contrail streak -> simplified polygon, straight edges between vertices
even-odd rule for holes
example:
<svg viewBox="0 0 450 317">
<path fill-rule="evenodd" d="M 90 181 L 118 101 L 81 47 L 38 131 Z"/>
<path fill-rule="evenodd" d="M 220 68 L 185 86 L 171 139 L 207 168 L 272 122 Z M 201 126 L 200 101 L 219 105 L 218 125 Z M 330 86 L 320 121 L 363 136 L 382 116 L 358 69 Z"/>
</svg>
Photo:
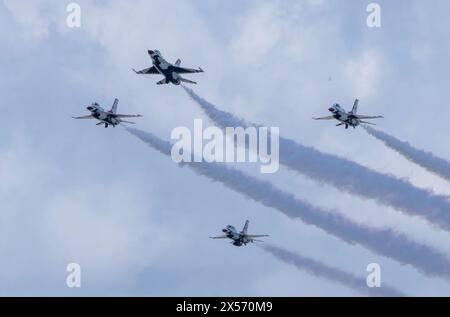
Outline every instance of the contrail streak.
<svg viewBox="0 0 450 317">
<path fill-rule="evenodd" d="M 450 232 L 450 202 L 446 197 L 436 195 L 431 191 L 418 188 L 405 181 L 391 175 L 383 174 L 349 160 L 330 154 L 323 153 L 311 147 L 304 146 L 290 139 L 280 137 L 280 164 L 317 181 L 331 185 L 340 190 L 366 198 L 370 198 L 383 205 L 390 206 L 409 215 L 420 216 Z M 245 128 L 254 125 L 229 113 L 220 110 L 215 106 L 197 95 L 189 88 L 183 87 L 190 97 L 198 104 L 205 114 L 221 128 L 232 127 L 241 127 Z"/>
<path fill-rule="evenodd" d="M 373 296 L 390 296 L 397 297 L 406 295 L 392 287 L 388 286 L 382 284 L 380 288 L 371 288 L 367 286 L 367 283 L 365 278 L 358 277 L 341 269 L 329 266 L 319 261 L 303 256 L 299 254 L 295 254 L 285 249 L 269 244 L 262 245 L 257 245 L 265 251 L 271 254 L 278 259 L 288 264 L 292 264 L 299 269 L 311 274 L 316 277 L 325 279 L 342 285 L 350 288 L 356 291 Z"/>
<path fill-rule="evenodd" d="M 241 171 L 216 163 L 195 163 L 183 162 L 180 166 L 189 165 L 197 174 L 205 176 L 214 181 L 220 182 L 228 188 L 268 207 L 275 208 L 290 218 L 302 220 L 306 224 L 313 225 L 334 236 L 348 243 L 357 243 L 377 253 L 398 261 L 403 264 L 410 264 L 426 274 L 432 276 L 442 276 L 450 279 L 450 262 L 446 256 L 427 246 L 410 240 L 404 235 L 387 228 L 381 229 L 372 228 L 355 222 L 338 213 L 326 210 L 313 206 L 307 202 L 297 199 L 291 194 L 278 189 L 270 183 L 250 176 Z M 126 130 L 146 143 L 151 147 L 167 156 L 171 156 L 172 143 L 161 139 L 149 133 L 136 129 L 126 128 Z"/>
<path fill-rule="evenodd" d="M 450 181 L 450 162 L 444 159 L 437 157 L 430 152 L 428 152 L 415 148 L 408 143 L 397 139 L 394 137 L 378 130 L 374 129 L 370 127 L 364 127 L 368 133 L 384 143 L 388 147 L 395 151 L 410 161 L 421 166 L 430 172 L 438 176 L 443 178 L 448 181 Z"/>
</svg>

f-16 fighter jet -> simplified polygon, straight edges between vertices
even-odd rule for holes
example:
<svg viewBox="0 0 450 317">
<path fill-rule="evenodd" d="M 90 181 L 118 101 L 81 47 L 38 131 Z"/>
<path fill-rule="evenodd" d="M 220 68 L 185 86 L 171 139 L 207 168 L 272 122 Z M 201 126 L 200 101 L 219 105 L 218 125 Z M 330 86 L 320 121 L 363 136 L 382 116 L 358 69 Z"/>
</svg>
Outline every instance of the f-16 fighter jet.
<svg viewBox="0 0 450 317">
<path fill-rule="evenodd" d="M 117 108 L 119 100 L 115 99 L 111 109 L 112 110 L 106 111 L 96 102 L 85 108 L 92 113 L 89 115 L 78 117 L 72 117 L 75 119 L 95 119 L 101 122 L 96 124 L 101 126 L 103 123 L 106 129 L 110 125 L 115 126 L 121 123 L 135 124 L 135 122 L 131 122 L 122 119 L 125 118 L 142 117 L 141 115 L 137 114 L 138 115 L 117 114 Z"/>
<path fill-rule="evenodd" d="M 370 119 L 383 118 L 383 116 L 375 116 L 357 115 L 357 109 L 359 101 L 360 100 L 356 99 L 353 106 L 352 111 L 347 112 L 336 103 L 328 109 L 333 115 L 327 117 L 313 118 L 315 120 L 330 120 L 335 119 L 341 122 L 337 126 L 345 125 L 346 130 L 350 125 L 354 128 L 362 123 L 367 124 L 376 125 L 370 122 L 364 121 L 364 119 Z"/>
<path fill-rule="evenodd" d="M 186 79 L 180 76 L 180 74 L 195 73 L 199 73 L 204 71 L 201 68 L 197 69 L 192 69 L 188 68 L 180 67 L 181 61 L 179 58 L 175 63 L 176 64 L 171 64 L 164 59 L 161 54 L 158 50 L 148 50 L 148 53 L 152 61 L 153 65 L 152 67 L 138 71 L 134 69 L 132 70 L 137 74 L 160 74 L 165 77 L 161 81 L 157 82 L 158 85 L 167 84 L 171 83 L 175 85 L 180 85 L 182 82 L 194 84 L 198 84 L 196 82 Z"/>
<path fill-rule="evenodd" d="M 264 242 L 260 240 L 256 240 L 255 238 L 264 237 L 268 237 L 268 235 L 251 235 L 247 234 L 248 227 L 249 223 L 248 219 L 245 223 L 244 227 L 241 232 L 238 232 L 233 226 L 229 225 L 225 228 L 222 230 L 225 234 L 221 236 L 213 237 L 209 237 L 212 239 L 231 239 L 232 241 L 231 243 L 236 246 L 240 246 L 245 245 L 250 242 Z"/>
</svg>

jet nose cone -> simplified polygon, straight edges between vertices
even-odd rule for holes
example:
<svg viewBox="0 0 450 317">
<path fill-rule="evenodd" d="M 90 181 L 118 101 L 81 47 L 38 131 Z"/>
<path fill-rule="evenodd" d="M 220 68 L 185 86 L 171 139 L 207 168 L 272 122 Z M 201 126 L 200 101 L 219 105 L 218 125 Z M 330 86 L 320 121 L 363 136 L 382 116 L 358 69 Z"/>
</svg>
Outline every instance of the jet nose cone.
<svg viewBox="0 0 450 317">
<path fill-rule="evenodd" d="M 148 50 L 148 54 L 153 55 L 155 52 L 152 50 Z"/>
</svg>

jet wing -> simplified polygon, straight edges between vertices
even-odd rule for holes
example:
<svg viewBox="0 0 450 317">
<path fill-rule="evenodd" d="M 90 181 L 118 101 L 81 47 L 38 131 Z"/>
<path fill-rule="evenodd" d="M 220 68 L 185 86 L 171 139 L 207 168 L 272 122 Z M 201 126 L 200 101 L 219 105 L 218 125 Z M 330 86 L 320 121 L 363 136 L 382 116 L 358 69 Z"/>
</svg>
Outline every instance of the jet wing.
<svg viewBox="0 0 450 317">
<path fill-rule="evenodd" d="M 360 119 L 370 119 L 385 118 L 382 116 L 369 116 L 361 115 L 357 115 L 357 118 Z"/>
<path fill-rule="evenodd" d="M 256 238 L 265 237 L 269 237 L 269 235 L 247 235 L 247 237 L 251 239 Z"/>
<path fill-rule="evenodd" d="M 212 239 L 225 239 L 228 237 L 225 235 L 221 235 L 223 236 L 209 237 Z"/>
<path fill-rule="evenodd" d="M 193 69 L 180 67 L 176 66 L 172 66 L 172 70 L 177 73 L 179 74 L 194 73 L 200 73 L 204 71 L 201 68 L 197 69 Z"/>
<path fill-rule="evenodd" d="M 138 114 L 136 115 L 132 115 L 120 114 L 116 114 L 115 117 L 118 118 L 132 118 L 137 117 L 141 117 L 143 116 Z"/>
<path fill-rule="evenodd" d="M 86 116 L 74 117 L 71 118 L 75 119 L 94 119 L 96 118 L 91 115 L 87 115 Z"/>
<path fill-rule="evenodd" d="M 148 68 L 138 71 L 137 72 L 134 68 L 133 71 L 137 74 L 160 74 L 157 69 L 153 66 L 149 68 Z"/>
<path fill-rule="evenodd" d="M 335 119 L 334 116 L 329 116 L 325 117 L 313 118 L 315 120 L 330 120 Z"/>
</svg>

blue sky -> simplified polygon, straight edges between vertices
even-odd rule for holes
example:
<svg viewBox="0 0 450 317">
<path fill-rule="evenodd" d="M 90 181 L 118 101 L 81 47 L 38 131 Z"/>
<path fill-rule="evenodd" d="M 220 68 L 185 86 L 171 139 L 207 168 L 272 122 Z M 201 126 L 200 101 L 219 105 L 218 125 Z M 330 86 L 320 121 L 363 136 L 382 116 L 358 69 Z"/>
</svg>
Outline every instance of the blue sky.
<svg viewBox="0 0 450 317">
<path fill-rule="evenodd" d="M 206 72 L 188 77 L 199 82 L 195 92 L 227 111 L 270 126 L 278 126 L 282 135 L 329 153 L 333 153 L 443 195 L 450 195 L 450 185 L 394 153 L 360 129 L 346 131 L 329 122 L 314 122 L 311 117 L 325 114 L 329 105 L 337 101 L 348 108 L 357 96 L 360 100 L 359 112 L 385 115 L 378 128 L 444 158 L 450 158 L 450 148 L 443 145 L 449 132 L 449 77 L 449 1 L 378 1 L 382 9 L 382 28 L 370 29 L 366 25 L 368 1 L 307 0 L 303 1 L 176 1 L 80 1 L 82 24 L 80 30 L 66 27 L 66 2 L 45 0 L 25 1 L 0 1 L 1 70 L 0 82 L 2 122 L 0 137 L 0 254 L 0 295 L 146 295 L 351 296 L 360 295 L 347 288 L 312 276 L 274 258 L 255 247 L 235 248 L 223 241 L 207 239 L 229 223 L 239 227 L 249 218 L 251 232 L 271 234 L 271 242 L 364 277 L 367 263 L 380 262 L 383 281 L 410 295 L 450 295 L 450 281 L 424 276 L 408 265 L 402 265 L 359 247 L 345 244 L 317 229 L 293 220 L 178 166 L 119 128 L 102 130 L 91 122 L 71 120 L 71 116 L 84 114 L 86 105 L 96 101 L 108 108 L 116 96 L 120 99 L 119 111 L 144 114 L 137 127 L 169 140 L 171 130 L 178 126 L 192 127 L 194 118 L 205 118 L 180 87 L 154 85 L 161 77 L 137 77 L 130 68 L 148 68 L 150 61 L 145 50 L 157 47 L 170 62 L 180 58 L 183 65 L 203 68 Z M 450 235 L 417 218 L 407 217 L 397 211 L 320 184 L 284 168 L 274 175 L 261 175 L 255 166 L 236 166 L 318 206 L 334 208 L 354 220 L 377 227 L 387 226 L 450 255 Z M 67 289 L 65 267 L 72 261 L 82 266 L 82 288 Z"/>
</svg>

